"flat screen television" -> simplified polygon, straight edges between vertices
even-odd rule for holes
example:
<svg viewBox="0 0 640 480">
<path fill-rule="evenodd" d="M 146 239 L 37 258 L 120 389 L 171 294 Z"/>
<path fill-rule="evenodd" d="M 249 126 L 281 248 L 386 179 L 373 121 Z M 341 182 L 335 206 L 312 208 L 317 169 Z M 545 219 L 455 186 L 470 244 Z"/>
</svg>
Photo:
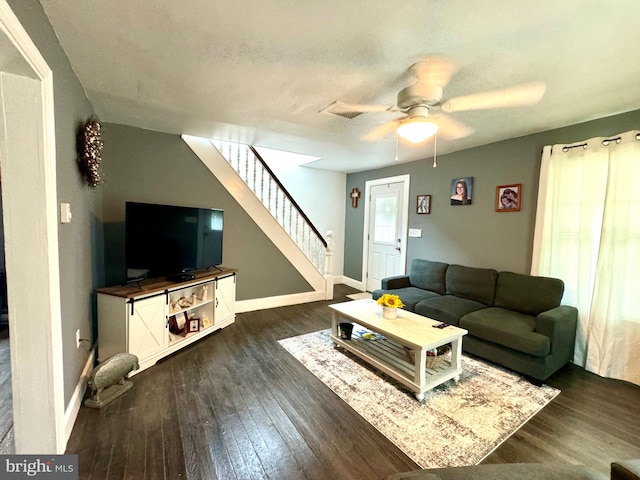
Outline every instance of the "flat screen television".
<svg viewBox="0 0 640 480">
<path fill-rule="evenodd" d="M 170 277 L 176 279 L 186 279 L 191 271 L 211 268 L 222 264 L 223 230 L 223 210 L 219 209 L 189 207 L 132 202 L 126 202 L 125 237 L 125 262 L 128 281 L 144 278 Z"/>
</svg>

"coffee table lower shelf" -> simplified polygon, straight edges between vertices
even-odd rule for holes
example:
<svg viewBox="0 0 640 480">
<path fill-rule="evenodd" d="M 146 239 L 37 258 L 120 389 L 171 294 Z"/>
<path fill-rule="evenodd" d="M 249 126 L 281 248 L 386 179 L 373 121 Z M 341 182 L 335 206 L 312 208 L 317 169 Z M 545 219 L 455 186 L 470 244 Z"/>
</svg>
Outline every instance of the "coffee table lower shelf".
<svg viewBox="0 0 640 480">
<path fill-rule="evenodd" d="M 421 376 L 418 371 L 419 357 L 413 362 L 409 361 L 406 348 L 391 339 L 381 340 L 365 340 L 354 335 L 350 340 L 345 340 L 334 335 L 330 335 L 335 347 L 341 347 L 359 357 L 379 370 L 385 373 L 415 392 L 416 398 L 420 401 L 424 400 L 424 392 L 429 390 L 451 379 L 458 381 L 461 369 L 455 368 L 449 360 L 444 360 L 438 367 L 433 369 L 424 367 L 424 381 L 421 382 Z"/>
</svg>

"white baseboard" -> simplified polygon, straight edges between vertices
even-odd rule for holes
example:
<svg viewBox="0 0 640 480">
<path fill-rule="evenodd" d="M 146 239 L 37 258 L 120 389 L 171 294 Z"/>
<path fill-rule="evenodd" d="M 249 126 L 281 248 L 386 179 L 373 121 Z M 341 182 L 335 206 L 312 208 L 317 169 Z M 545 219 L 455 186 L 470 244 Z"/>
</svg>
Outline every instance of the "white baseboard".
<svg viewBox="0 0 640 480">
<path fill-rule="evenodd" d="M 322 292 L 306 292 L 295 294 L 235 301 L 235 312 L 239 313 L 299 304 L 325 300 Z M 333 276 L 333 284 L 345 284 L 353 288 L 364 291 L 364 283 L 344 276 Z"/>
<path fill-rule="evenodd" d="M 235 304 L 235 309 L 236 313 L 249 312 L 259 310 L 299 304 L 325 300 L 324 296 L 324 292 L 314 291 L 312 292 L 306 292 L 295 294 L 236 301 Z"/>
<path fill-rule="evenodd" d="M 344 276 L 342 276 L 340 282 L 334 282 L 337 283 L 342 283 L 353 288 L 357 289 L 361 291 L 366 291 L 364 282 L 362 281 L 357 280 Z"/>
<path fill-rule="evenodd" d="M 71 399 L 64 415 L 65 437 L 65 446 L 68 441 L 72 432 L 76 420 L 78 415 L 87 386 L 88 377 L 93 369 L 95 358 L 95 348 L 93 348 L 90 353 L 89 357 L 86 362 Z"/>
</svg>

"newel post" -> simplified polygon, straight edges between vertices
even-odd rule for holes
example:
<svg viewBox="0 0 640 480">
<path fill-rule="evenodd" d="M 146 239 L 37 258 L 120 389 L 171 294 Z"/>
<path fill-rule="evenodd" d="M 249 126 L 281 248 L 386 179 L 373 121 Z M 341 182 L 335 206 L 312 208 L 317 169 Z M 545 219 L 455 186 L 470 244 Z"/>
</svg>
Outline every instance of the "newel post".
<svg viewBox="0 0 640 480">
<path fill-rule="evenodd" d="M 333 299 L 333 289 L 334 285 L 333 274 L 333 252 L 335 244 L 334 239 L 334 233 L 332 230 L 328 230 L 325 235 L 325 239 L 327 243 L 325 254 L 325 300 L 329 300 Z"/>
</svg>

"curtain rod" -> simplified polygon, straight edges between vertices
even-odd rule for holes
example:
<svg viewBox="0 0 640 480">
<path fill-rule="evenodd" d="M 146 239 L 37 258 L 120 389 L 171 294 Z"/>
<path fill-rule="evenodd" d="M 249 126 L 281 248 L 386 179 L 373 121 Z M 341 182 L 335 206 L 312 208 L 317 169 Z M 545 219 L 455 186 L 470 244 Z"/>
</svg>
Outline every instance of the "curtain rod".
<svg viewBox="0 0 640 480">
<path fill-rule="evenodd" d="M 608 138 L 602 140 L 602 144 L 603 146 L 607 146 L 612 142 L 616 142 L 618 145 L 621 141 L 622 139 L 621 135 L 616 137 Z M 578 147 L 582 147 L 586 149 L 588 145 L 586 141 L 585 143 L 577 144 L 578 145 L 567 146 L 563 147 L 562 151 L 566 153 L 570 149 Z M 640 133 L 639 133 L 635 135 L 635 140 L 640 140 Z"/>
<path fill-rule="evenodd" d="M 621 136 L 611 138 L 602 140 L 602 144 L 607 147 L 610 143 L 610 142 L 614 141 L 619 144 L 621 140 Z M 561 151 L 566 152 L 573 148 L 580 147 L 587 148 L 587 142 L 584 143 L 568 146 L 563 147 Z M 640 141 L 640 133 L 637 133 L 634 138 L 639 141 Z M 541 150 L 541 154 L 545 151 L 543 150 L 545 149 Z"/>
</svg>

